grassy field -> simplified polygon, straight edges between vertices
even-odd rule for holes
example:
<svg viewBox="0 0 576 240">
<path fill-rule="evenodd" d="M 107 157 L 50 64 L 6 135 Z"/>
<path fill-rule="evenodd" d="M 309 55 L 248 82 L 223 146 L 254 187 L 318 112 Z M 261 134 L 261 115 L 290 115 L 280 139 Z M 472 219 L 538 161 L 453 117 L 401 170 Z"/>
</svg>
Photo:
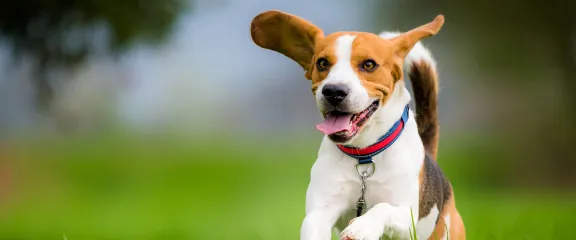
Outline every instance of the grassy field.
<svg viewBox="0 0 576 240">
<path fill-rule="evenodd" d="M 0 239 L 21 240 L 40 240 L 63 239 L 71 240 L 154 239 L 298 239 L 300 225 L 304 215 L 304 196 L 316 150 L 315 139 L 265 145 L 231 139 L 225 142 L 205 139 L 200 143 L 173 140 L 143 140 L 135 141 L 120 137 L 83 139 L 39 140 L 19 145 L 10 158 L 4 157 L 1 163 L 4 175 L 0 182 L 5 190 L 0 193 Z M 454 180 L 457 203 L 466 225 L 469 239 L 525 240 L 574 239 L 571 235 L 572 225 L 576 220 L 576 197 L 566 194 L 535 192 L 495 191 Z M 446 174 L 460 180 L 466 174 L 463 161 L 453 161 L 446 152 L 441 166 L 446 165 Z"/>
</svg>

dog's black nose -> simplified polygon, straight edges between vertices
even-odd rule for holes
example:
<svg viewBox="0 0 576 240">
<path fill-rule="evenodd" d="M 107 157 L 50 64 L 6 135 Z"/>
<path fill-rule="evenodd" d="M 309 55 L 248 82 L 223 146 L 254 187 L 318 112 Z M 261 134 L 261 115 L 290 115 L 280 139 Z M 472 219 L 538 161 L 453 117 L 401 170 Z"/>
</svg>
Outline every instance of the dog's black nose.
<svg viewBox="0 0 576 240">
<path fill-rule="evenodd" d="M 330 85 L 325 85 L 322 90 L 322 93 L 327 101 L 334 105 L 336 105 L 346 98 L 346 97 L 349 93 L 350 89 L 345 85 L 337 84 L 328 84 Z"/>
</svg>

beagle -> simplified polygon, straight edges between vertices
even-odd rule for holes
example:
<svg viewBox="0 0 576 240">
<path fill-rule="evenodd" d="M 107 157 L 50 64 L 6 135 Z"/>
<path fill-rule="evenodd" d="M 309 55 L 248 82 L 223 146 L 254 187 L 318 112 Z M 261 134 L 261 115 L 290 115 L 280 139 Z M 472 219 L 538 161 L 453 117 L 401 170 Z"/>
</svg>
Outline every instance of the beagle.
<svg viewBox="0 0 576 240">
<path fill-rule="evenodd" d="M 251 37 L 257 46 L 283 54 L 299 64 L 312 84 L 311 89 L 324 120 L 315 127 L 325 134 L 315 162 L 311 170 L 311 178 L 306 195 L 306 216 L 302 224 L 300 235 L 302 240 L 330 240 L 333 228 L 340 231 L 340 239 L 349 240 L 408 239 L 466 239 L 463 222 L 456 208 L 452 187 L 436 163 L 439 129 L 437 107 L 438 84 L 435 62 L 430 53 L 419 41 L 438 32 L 444 23 L 444 18 L 441 14 L 431 22 L 404 33 L 384 32 L 379 35 L 363 32 L 336 32 L 325 36 L 321 29 L 302 18 L 279 11 L 274 10 L 260 13 L 251 23 Z M 415 111 L 410 108 L 411 96 L 405 85 L 403 68 L 405 68 L 413 87 Z"/>
</svg>

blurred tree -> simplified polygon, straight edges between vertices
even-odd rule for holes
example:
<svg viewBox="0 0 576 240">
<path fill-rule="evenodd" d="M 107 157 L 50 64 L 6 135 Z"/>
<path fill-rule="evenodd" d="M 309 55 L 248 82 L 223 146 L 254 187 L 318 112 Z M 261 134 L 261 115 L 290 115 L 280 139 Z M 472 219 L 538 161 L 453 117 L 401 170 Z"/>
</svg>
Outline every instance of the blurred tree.
<svg viewBox="0 0 576 240">
<path fill-rule="evenodd" d="M 28 0 L 5 1 L 0 8 L 0 36 L 4 37 L 12 47 L 15 59 L 19 57 L 26 57 L 35 61 L 35 68 L 32 78 L 37 109 L 41 112 L 48 110 L 53 99 L 54 91 L 49 76 L 48 71 L 53 68 L 72 67 L 82 62 L 102 46 L 112 53 L 118 53 L 137 39 L 150 43 L 156 43 L 165 39 L 178 15 L 186 5 L 183 0 Z"/>
</svg>

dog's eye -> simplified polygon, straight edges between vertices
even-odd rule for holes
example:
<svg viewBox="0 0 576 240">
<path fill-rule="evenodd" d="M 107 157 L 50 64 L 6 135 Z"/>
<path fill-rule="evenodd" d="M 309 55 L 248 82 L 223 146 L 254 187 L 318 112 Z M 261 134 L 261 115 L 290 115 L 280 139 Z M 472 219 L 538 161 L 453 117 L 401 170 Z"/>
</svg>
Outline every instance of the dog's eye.
<svg viewBox="0 0 576 240">
<path fill-rule="evenodd" d="M 327 59 L 323 58 L 319 58 L 316 63 L 317 67 L 319 71 L 323 71 L 327 70 L 330 65 L 330 64 Z"/>
<path fill-rule="evenodd" d="M 373 60 L 369 59 L 362 62 L 361 67 L 361 69 L 365 71 L 370 72 L 377 68 L 378 66 L 376 62 Z"/>
</svg>

